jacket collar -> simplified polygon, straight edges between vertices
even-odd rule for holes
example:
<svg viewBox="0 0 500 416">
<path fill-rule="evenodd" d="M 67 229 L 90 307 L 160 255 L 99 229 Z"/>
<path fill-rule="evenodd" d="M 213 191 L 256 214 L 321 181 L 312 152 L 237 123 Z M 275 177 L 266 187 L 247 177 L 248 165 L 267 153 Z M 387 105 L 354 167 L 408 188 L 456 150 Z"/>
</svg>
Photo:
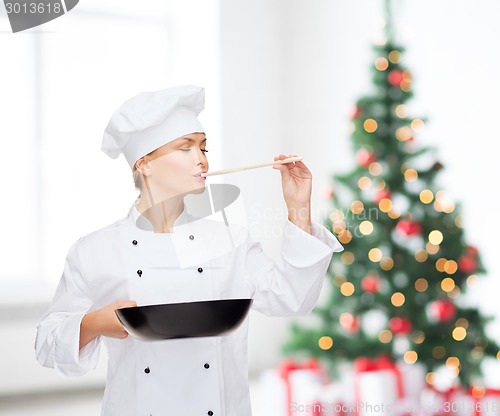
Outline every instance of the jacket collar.
<svg viewBox="0 0 500 416">
<path fill-rule="evenodd" d="M 130 222 L 136 227 L 145 231 L 149 231 L 153 232 L 153 227 L 151 223 L 138 211 L 137 206 L 139 202 L 139 198 L 137 198 L 132 205 L 130 209 L 127 217 Z M 186 224 L 193 221 L 195 219 L 186 211 L 186 205 L 184 205 L 184 209 L 174 223 L 174 227 Z"/>
</svg>

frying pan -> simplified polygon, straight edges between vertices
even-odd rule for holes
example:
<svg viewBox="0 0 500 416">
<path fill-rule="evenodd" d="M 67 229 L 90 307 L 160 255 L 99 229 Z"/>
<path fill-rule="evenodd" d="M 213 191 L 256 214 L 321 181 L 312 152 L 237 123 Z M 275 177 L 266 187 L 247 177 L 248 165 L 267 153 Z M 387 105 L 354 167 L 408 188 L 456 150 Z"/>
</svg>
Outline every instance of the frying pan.
<svg viewBox="0 0 500 416">
<path fill-rule="evenodd" d="M 116 315 L 129 334 L 138 338 L 151 340 L 172 339 L 196 337 L 219 336 L 227 333 L 239 326 L 246 316 L 252 303 L 252 299 L 225 299 L 223 300 L 215 300 L 151 305 L 123 308 L 115 310 Z"/>
</svg>

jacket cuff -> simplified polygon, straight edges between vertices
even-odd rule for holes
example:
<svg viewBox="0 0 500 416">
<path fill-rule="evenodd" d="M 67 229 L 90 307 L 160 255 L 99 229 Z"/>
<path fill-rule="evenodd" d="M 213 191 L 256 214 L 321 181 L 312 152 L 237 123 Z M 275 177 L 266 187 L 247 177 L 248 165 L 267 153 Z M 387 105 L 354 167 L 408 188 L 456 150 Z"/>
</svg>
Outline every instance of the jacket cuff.
<svg viewBox="0 0 500 416">
<path fill-rule="evenodd" d="M 100 344 L 100 337 L 95 338 L 81 350 L 79 350 L 80 334 L 80 324 L 85 314 L 78 314 L 69 316 L 61 327 L 60 327 L 55 339 L 54 354 L 53 360 L 55 370 L 61 375 L 67 377 L 74 377 L 82 375 L 93 369 L 97 366 L 99 360 Z"/>
<path fill-rule="evenodd" d="M 315 222 L 312 222 L 312 235 L 298 227 L 287 219 L 285 224 L 282 252 L 283 256 L 286 261 L 293 266 L 300 268 L 312 265 L 330 256 L 335 252 L 342 252 L 344 248 L 333 234 L 323 226 Z"/>
</svg>

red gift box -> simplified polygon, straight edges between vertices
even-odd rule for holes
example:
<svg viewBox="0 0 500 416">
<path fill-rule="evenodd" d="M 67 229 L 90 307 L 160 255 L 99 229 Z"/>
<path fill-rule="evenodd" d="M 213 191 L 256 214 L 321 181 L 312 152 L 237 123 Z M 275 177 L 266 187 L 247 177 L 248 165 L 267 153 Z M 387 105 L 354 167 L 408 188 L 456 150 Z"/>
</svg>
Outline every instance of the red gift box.
<svg viewBox="0 0 500 416">
<path fill-rule="evenodd" d="M 458 408 L 459 408 L 464 396 L 463 390 L 457 386 L 453 386 L 445 390 L 440 390 L 430 385 L 428 385 L 422 392 L 420 404 L 423 415 L 444 416 L 458 415 Z"/>
<path fill-rule="evenodd" d="M 500 389 L 477 387 L 473 387 L 456 395 L 455 395 L 448 407 L 451 408 L 451 411 L 459 416 L 500 416 Z"/>
<path fill-rule="evenodd" d="M 356 359 L 354 363 L 355 383 L 355 393 L 356 409 L 359 416 L 372 416 L 377 415 L 392 416 L 396 414 L 396 407 L 399 400 L 404 398 L 404 386 L 401 373 L 395 362 L 385 355 L 377 358 L 371 359 L 364 357 Z"/>
<path fill-rule="evenodd" d="M 301 363 L 290 360 L 285 361 L 276 369 L 266 371 L 261 374 L 261 388 L 263 392 L 262 398 L 265 403 L 265 416 L 318 416 L 323 414 L 323 404 L 319 402 L 320 393 L 322 389 L 327 383 L 328 379 L 324 370 L 316 360 L 311 359 Z"/>
</svg>

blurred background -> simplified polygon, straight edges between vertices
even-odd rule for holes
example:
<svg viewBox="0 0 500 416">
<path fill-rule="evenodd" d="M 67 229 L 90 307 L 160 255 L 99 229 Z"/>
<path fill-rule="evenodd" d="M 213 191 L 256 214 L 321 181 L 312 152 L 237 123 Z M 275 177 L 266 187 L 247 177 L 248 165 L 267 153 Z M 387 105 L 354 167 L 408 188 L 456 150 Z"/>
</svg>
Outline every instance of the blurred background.
<svg viewBox="0 0 500 416">
<path fill-rule="evenodd" d="M 12 34 L 4 7 L 0 7 L 0 142 L 4 179 L 0 215 L 0 415 L 99 414 L 106 364 L 104 355 L 97 370 L 81 379 L 64 380 L 36 363 L 33 347 L 37 321 L 47 308 L 61 274 L 67 249 L 80 237 L 125 216 L 137 195 L 125 159 L 111 160 L 100 151 L 102 133 L 115 107 L 140 91 L 160 89 L 179 84 L 197 84 L 206 88 L 206 107 L 200 118 L 207 133 L 211 170 L 269 161 L 278 153 L 302 155 L 314 175 L 313 216 L 321 224 L 332 208 L 328 197 L 332 175 L 353 168 L 355 160 L 350 141 L 350 120 L 356 99 L 371 89 L 372 48 L 383 33 L 383 2 L 378 0 L 317 0 L 310 2 L 295 0 L 106 0 L 83 0 L 66 15 L 34 29 Z M 500 58 L 498 52 L 500 5 L 496 0 L 398 0 L 394 2 L 394 17 L 398 40 L 406 49 L 403 62 L 412 70 L 414 98 L 407 104 L 412 114 L 425 116 L 429 120 L 417 139 L 422 145 L 436 145 L 444 170 L 438 181 L 461 206 L 468 241 L 481 250 L 487 273 L 471 294 L 484 313 L 498 317 L 499 264 L 495 254 L 500 227 L 496 213 L 499 183 L 497 145 L 499 135 Z M 279 240 L 272 228 L 286 218 L 279 173 L 271 168 L 242 172 L 216 180 L 239 185 L 248 209 L 249 225 L 271 257 L 279 253 Z M 255 415 L 259 415 L 259 373 L 279 365 L 281 358 L 280 347 L 288 335 L 290 318 L 268 318 L 256 313 L 251 315 L 249 354 Z M 489 327 L 490 335 L 499 341 L 500 324 L 497 318 Z"/>
</svg>

